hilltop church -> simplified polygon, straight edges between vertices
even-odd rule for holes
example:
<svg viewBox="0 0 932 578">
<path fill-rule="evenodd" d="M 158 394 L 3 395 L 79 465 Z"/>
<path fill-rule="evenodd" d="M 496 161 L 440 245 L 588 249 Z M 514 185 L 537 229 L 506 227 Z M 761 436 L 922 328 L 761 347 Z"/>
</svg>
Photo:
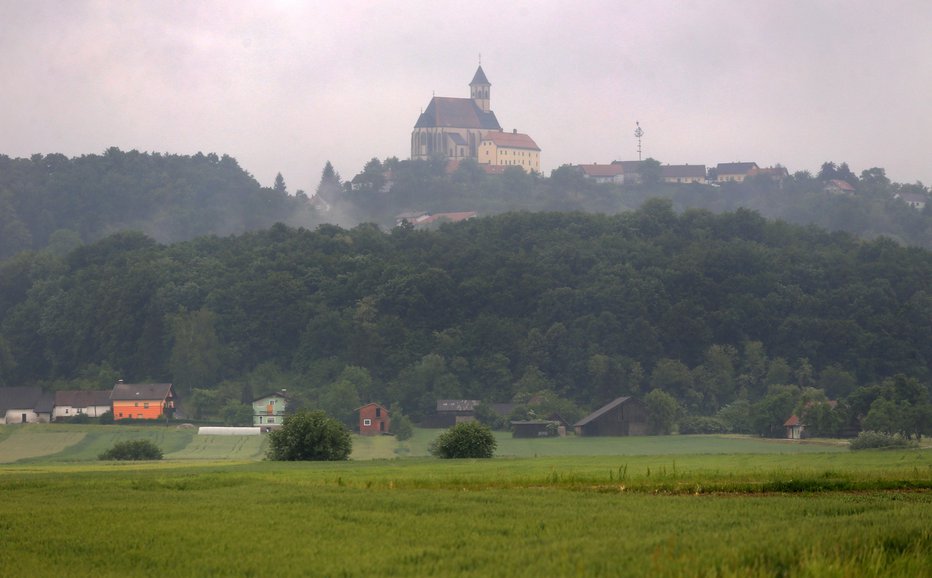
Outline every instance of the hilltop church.
<svg viewBox="0 0 932 578">
<path fill-rule="evenodd" d="M 506 166 L 521 166 L 526 172 L 540 171 L 540 149 L 528 135 L 513 131 L 509 133 L 504 132 L 490 106 L 490 84 L 480 64 L 470 84 L 470 98 L 438 97 L 434 96 L 417 121 L 411 136 L 411 158 L 425 160 L 437 155 L 450 160 L 474 159 L 481 165 Z"/>
</svg>

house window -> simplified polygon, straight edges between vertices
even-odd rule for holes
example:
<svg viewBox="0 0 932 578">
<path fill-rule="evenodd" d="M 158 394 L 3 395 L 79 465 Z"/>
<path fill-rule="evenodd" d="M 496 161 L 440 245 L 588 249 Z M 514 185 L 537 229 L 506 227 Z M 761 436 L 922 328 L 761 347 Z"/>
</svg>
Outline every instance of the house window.
<svg viewBox="0 0 932 578">
<path fill-rule="evenodd" d="M 149 408 L 149 404 L 148 402 L 144 402 L 144 409 L 148 409 Z"/>
<path fill-rule="evenodd" d="M 67 414 L 69 413 L 69 409 L 67 408 L 66 408 L 64 413 Z"/>
<path fill-rule="evenodd" d="M 381 408 L 377 407 L 375 410 L 375 417 L 377 418 L 381 417 Z"/>
<path fill-rule="evenodd" d="M 135 402 L 134 405 L 134 407 L 138 407 L 139 406 L 139 402 Z"/>
<path fill-rule="evenodd" d="M 271 424 L 275 423 L 275 418 L 273 417 L 269 417 L 267 421 L 267 423 Z"/>
<path fill-rule="evenodd" d="M 371 426 L 372 424 L 372 420 L 368 418 L 365 418 L 363 421 L 363 425 L 366 426 Z"/>
</svg>

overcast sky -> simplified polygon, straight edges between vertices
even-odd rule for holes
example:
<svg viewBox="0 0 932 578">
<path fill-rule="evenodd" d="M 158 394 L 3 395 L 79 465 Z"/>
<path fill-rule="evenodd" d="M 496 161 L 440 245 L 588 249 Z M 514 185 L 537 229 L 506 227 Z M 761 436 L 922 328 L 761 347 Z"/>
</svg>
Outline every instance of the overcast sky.
<svg viewBox="0 0 932 578">
<path fill-rule="evenodd" d="M 57 152 L 70 156 L 103 152 L 108 147 L 183 154 L 215 152 L 232 156 L 267 187 L 281 171 L 290 190 L 314 191 L 326 160 L 349 179 L 372 157 L 408 157 L 411 129 L 432 95 L 466 97 L 479 59 L 492 85 L 491 105 L 504 129 L 528 133 L 541 148 L 544 174 L 561 165 L 636 159 L 635 121 L 644 128 L 643 154 L 673 165 L 747 161 L 817 172 L 823 161 L 847 162 L 854 172 L 880 165 L 894 181 L 932 183 L 932 3 L 928 0 L 769 1 L 564 0 L 447 2 L 443 1 L 165 1 L 0 0 L 0 153 L 15 157 Z"/>
</svg>

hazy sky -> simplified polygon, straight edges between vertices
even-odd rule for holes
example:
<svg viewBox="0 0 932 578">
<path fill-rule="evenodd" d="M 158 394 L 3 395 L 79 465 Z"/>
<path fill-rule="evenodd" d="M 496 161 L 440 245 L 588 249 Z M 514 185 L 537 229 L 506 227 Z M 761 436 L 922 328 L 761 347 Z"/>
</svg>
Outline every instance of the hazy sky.
<svg viewBox="0 0 932 578">
<path fill-rule="evenodd" d="M 928 0 L 756 1 L 441 1 L 162 1 L 0 0 L 0 154 L 19 157 L 58 151 L 70 156 L 102 152 L 108 147 L 183 154 L 214 152 L 233 156 L 266 187 L 280 170 L 291 190 L 314 191 L 326 160 L 349 179 L 372 157 L 408 157 L 411 129 L 432 95 L 465 97 L 479 58 L 492 86 L 491 105 L 504 129 L 529 133 L 542 149 L 543 173 L 564 164 L 636 159 L 635 120 L 644 128 L 643 153 L 666 163 L 713 164 L 741 160 L 816 172 L 824 160 L 846 161 L 854 172 L 880 165 L 894 181 L 932 183 L 932 3 Z"/>
</svg>

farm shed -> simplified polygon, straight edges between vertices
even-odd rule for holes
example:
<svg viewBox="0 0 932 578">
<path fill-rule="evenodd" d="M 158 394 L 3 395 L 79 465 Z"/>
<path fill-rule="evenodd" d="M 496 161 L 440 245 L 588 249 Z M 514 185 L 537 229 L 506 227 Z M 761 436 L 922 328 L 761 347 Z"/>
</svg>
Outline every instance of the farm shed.
<svg viewBox="0 0 932 578">
<path fill-rule="evenodd" d="M 359 433 L 362 435 L 378 435 L 390 432 L 390 418 L 388 409 L 380 404 L 373 402 L 357 408 L 359 415 Z"/>
<path fill-rule="evenodd" d="M 445 428 L 450 427 L 458 423 L 475 421 L 475 409 L 481 402 L 480 400 L 458 399 L 444 399 L 436 401 L 436 413 L 432 415 L 426 416 L 420 425 L 429 428 Z"/>
<path fill-rule="evenodd" d="M 527 438 L 550 437 L 558 435 L 560 427 L 556 421 L 542 420 L 528 420 L 524 421 L 511 421 L 512 435 L 515 438 Z M 565 436 L 565 428 L 562 428 L 563 434 Z"/>
<path fill-rule="evenodd" d="M 111 410 L 110 390 L 61 390 L 54 393 L 54 406 L 52 419 L 57 420 L 61 418 L 70 418 L 80 415 L 84 415 L 95 418 Z"/>
<path fill-rule="evenodd" d="M 233 427 L 211 426 L 203 426 L 198 429 L 198 435 L 211 435 L 234 436 L 246 436 L 261 435 L 261 427 Z"/>
<path fill-rule="evenodd" d="M 5 424 L 28 423 L 48 423 L 51 419 L 54 402 L 54 393 L 46 392 L 41 387 L 0 387 L 0 423 Z"/>
<path fill-rule="evenodd" d="M 619 397 L 577 422 L 574 426 L 577 435 L 584 436 L 614 436 L 645 435 L 647 431 L 647 414 L 645 405 L 638 399 L 631 397 Z"/>
</svg>

